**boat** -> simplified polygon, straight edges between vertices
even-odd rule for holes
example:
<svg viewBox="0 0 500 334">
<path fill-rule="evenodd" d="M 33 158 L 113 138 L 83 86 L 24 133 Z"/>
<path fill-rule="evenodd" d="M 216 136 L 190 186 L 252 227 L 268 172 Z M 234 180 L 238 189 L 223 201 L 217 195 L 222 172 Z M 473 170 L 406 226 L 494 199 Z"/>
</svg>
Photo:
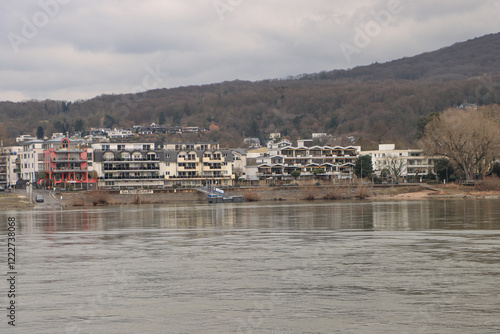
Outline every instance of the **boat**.
<svg viewBox="0 0 500 334">
<path fill-rule="evenodd" d="M 243 196 L 233 196 L 226 193 L 222 189 L 216 188 L 199 187 L 197 190 L 206 194 L 207 194 L 207 199 L 208 203 L 216 203 L 237 202 L 243 202 Z"/>
<path fill-rule="evenodd" d="M 208 202 L 211 203 L 216 203 L 235 202 L 243 202 L 243 196 L 235 196 L 225 195 L 225 196 L 214 194 L 208 194 L 207 197 Z"/>
</svg>

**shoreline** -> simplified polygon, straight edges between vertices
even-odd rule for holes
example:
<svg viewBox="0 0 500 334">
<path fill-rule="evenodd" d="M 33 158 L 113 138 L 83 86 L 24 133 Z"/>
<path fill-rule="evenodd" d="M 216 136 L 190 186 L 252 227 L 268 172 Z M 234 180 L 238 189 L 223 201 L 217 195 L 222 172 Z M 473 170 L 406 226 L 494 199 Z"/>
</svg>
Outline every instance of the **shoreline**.
<svg viewBox="0 0 500 334">
<path fill-rule="evenodd" d="M 306 185 L 298 186 L 231 188 L 227 190 L 228 194 L 243 196 L 246 202 L 267 201 L 314 201 L 321 200 L 328 201 L 351 200 L 421 200 L 444 199 L 500 199 L 500 190 L 490 191 L 478 190 L 472 187 L 452 185 L 404 184 L 400 185 L 380 186 L 363 185 L 327 186 Z M 207 203 L 205 195 L 193 189 L 168 189 L 147 192 L 133 191 L 123 194 L 118 191 L 103 191 L 61 192 L 52 197 L 57 200 L 63 209 L 84 207 L 123 205 L 197 203 Z M 19 194 L 10 194 L 5 196 L 0 196 L 0 208 L 5 210 L 12 209 L 30 209 L 37 206 L 30 203 L 25 195 Z"/>
</svg>

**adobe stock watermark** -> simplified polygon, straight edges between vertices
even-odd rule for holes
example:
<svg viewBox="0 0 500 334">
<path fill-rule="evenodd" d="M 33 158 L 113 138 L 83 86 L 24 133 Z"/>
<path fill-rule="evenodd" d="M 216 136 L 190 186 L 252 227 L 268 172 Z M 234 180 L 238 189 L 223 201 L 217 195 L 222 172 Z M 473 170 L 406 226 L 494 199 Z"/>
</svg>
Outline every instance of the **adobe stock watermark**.
<svg viewBox="0 0 500 334">
<path fill-rule="evenodd" d="M 215 10 L 221 21 L 224 21 L 225 17 L 224 17 L 227 12 L 233 12 L 235 8 L 239 7 L 246 0 L 214 0 L 213 5 Z"/>
<path fill-rule="evenodd" d="M 22 26 L 19 33 L 10 32 L 7 36 L 13 50 L 16 54 L 20 52 L 20 46 L 27 44 L 38 35 L 39 31 L 45 27 L 50 21 L 52 19 L 58 15 L 61 9 L 61 5 L 66 5 L 73 0 L 39 0 L 38 3 L 40 10 L 33 14 L 31 19 L 26 16 L 22 18 Z"/>
<path fill-rule="evenodd" d="M 352 44 L 345 42 L 340 43 L 340 48 L 346 60 L 350 64 L 352 61 L 352 55 L 361 53 L 362 50 L 366 48 L 371 44 L 372 40 L 379 36 L 383 27 L 387 27 L 393 19 L 393 17 L 400 14 L 404 8 L 400 0 L 389 0 L 385 9 L 379 10 L 380 11 L 371 10 L 370 13 L 371 20 L 354 28 L 354 36 Z"/>
<path fill-rule="evenodd" d="M 136 86 L 132 89 L 132 94 L 123 95 L 123 96 L 112 103 L 111 108 L 112 113 L 118 113 L 118 118 L 125 118 L 129 115 L 131 110 L 135 109 L 138 105 L 137 98 L 138 98 L 134 93 L 146 91 L 160 88 L 164 80 L 162 76 L 162 72 L 160 71 L 160 67 L 158 64 L 154 69 L 148 65 L 144 68 L 147 73 L 143 78 L 142 85 Z"/>
</svg>

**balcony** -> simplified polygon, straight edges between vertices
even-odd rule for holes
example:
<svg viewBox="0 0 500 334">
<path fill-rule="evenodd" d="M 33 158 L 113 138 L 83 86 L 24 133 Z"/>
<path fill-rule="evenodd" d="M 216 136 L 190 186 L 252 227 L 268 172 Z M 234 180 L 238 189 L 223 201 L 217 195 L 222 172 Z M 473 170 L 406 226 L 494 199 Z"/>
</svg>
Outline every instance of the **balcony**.
<svg viewBox="0 0 500 334">
<path fill-rule="evenodd" d="M 125 177 L 119 176 L 113 176 L 99 177 L 99 180 L 153 180 L 164 179 L 164 176 L 162 175 L 152 175 L 150 176 L 129 176 Z"/>
<path fill-rule="evenodd" d="M 88 170 L 85 170 L 78 168 L 71 169 L 67 168 L 52 168 L 50 171 L 53 173 L 59 173 L 76 172 L 88 172 Z"/>
<path fill-rule="evenodd" d="M 150 161 L 160 161 L 160 160 L 158 157 L 153 159 L 144 158 L 134 159 L 116 159 L 118 158 L 110 159 L 104 159 L 103 157 L 103 162 L 114 163 L 127 162 L 131 162 Z"/>
<path fill-rule="evenodd" d="M 160 168 L 159 166 L 149 167 L 123 167 L 117 166 L 115 167 L 103 167 L 103 170 L 106 171 L 144 171 L 155 170 L 159 170 Z"/>
<path fill-rule="evenodd" d="M 57 162 L 55 163 L 60 162 L 87 162 L 88 160 L 78 158 L 78 159 L 73 158 L 70 158 L 66 159 L 53 159 L 49 161 L 52 162 Z"/>
</svg>

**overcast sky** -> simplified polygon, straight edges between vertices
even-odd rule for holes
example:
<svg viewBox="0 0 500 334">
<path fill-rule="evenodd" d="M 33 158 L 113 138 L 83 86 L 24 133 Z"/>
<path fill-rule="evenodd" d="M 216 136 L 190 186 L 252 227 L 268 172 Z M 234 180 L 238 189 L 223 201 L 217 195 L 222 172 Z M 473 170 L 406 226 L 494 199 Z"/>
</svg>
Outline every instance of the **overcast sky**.
<svg viewBox="0 0 500 334">
<path fill-rule="evenodd" d="M 91 98 L 98 95 L 136 92 L 157 88 L 207 84 L 238 79 L 251 81 L 338 69 L 344 69 L 376 62 L 384 62 L 433 50 L 476 37 L 500 31 L 500 0 L 223 0 L 45 0 L 35 1 L 1 0 L 0 8 L 0 100 L 55 99 L 71 101 Z"/>
</svg>

